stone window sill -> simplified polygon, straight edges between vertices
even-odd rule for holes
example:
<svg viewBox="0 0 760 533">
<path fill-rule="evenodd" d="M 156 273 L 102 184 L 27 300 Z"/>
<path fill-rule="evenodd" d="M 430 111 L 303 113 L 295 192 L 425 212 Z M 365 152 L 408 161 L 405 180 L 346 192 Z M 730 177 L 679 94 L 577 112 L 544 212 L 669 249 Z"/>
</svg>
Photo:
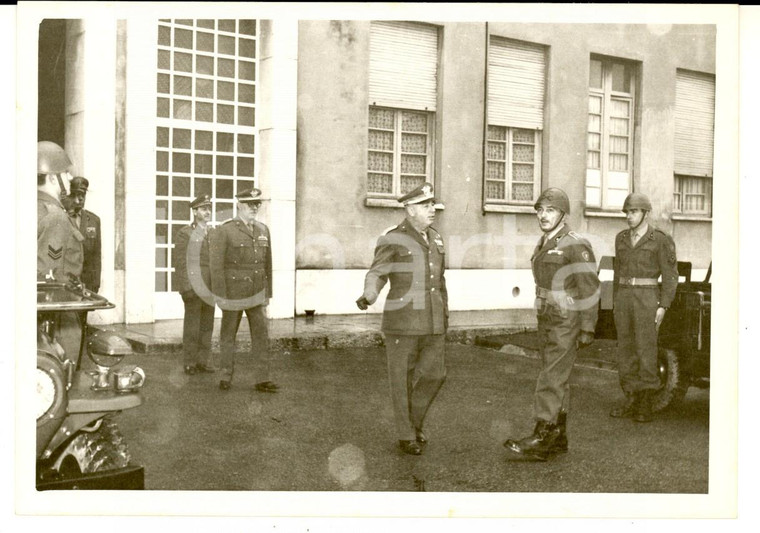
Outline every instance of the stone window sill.
<svg viewBox="0 0 760 533">
<path fill-rule="evenodd" d="M 535 214 L 536 212 L 532 206 L 520 205 L 489 204 L 486 204 L 483 208 L 485 212 L 497 213 L 518 214 Z"/>
</svg>

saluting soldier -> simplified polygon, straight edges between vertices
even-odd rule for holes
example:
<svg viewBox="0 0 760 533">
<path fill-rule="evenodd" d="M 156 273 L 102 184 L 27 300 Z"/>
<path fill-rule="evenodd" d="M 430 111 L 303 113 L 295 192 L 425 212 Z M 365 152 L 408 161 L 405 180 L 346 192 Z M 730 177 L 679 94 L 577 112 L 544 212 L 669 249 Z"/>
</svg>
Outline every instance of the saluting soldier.
<svg viewBox="0 0 760 533">
<path fill-rule="evenodd" d="M 648 197 L 640 193 L 631 193 L 625 200 L 622 211 L 626 213 L 628 229 L 621 231 L 616 237 L 615 244 L 614 281 L 614 316 L 617 333 L 619 381 L 625 396 L 624 403 L 611 409 L 610 416 L 618 418 L 632 418 L 638 422 L 648 422 L 652 420 L 651 396 L 660 386 L 657 370 L 657 332 L 667 310 L 674 299 L 678 280 L 676 248 L 671 236 L 652 226 L 647 221 L 652 207 Z"/>
<path fill-rule="evenodd" d="M 426 414 L 445 379 L 445 335 L 448 324 L 448 299 L 444 274 L 445 251 L 442 236 L 431 226 L 435 218 L 435 200 L 431 183 L 426 183 L 398 199 L 405 206 L 406 218 L 398 225 L 388 230 L 378 239 L 372 264 L 366 276 L 363 294 L 356 302 L 360 309 L 365 310 L 374 303 L 385 284 L 390 280 L 390 287 L 385 304 L 382 323 L 385 343 L 391 396 L 399 447 L 405 454 L 420 455 L 428 441 L 422 427 Z"/>
<path fill-rule="evenodd" d="M 546 460 L 569 449 L 566 429 L 569 404 L 569 381 L 578 348 L 589 345 L 593 341 L 597 315 L 599 285 L 594 254 L 589 242 L 571 229 L 565 218 L 570 214 L 570 204 L 565 192 L 557 188 L 547 188 L 539 197 L 535 205 L 539 226 L 543 233 L 531 258 L 532 269 L 536 285 L 536 306 L 540 355 L 542 364 L 535 389 L 533 410 L 536 423 L 533 434 L 520 440 L 508 439 L 503 445 L 520 459 Z"/>
<path fill-rule="evenodd" d="M 263 199 L 260 189 L 255 188 L 237 194 L 237 216 L 227 221 L 212 232 L 209 243 L 212 290 L 223 313 L 220 333 L 221 355 L 219 388 L 227 391 L 231 386 L 234 370 L 235 337 L 244 311 L 248 320 L 251 338 L 251 354 L 255 363 L 255 390 L 259 392 L 276 393 L 280 387 L 270 380 L 270 359 L 268 337 L 268 324 L 265 311 L 272 294 L 272 257 L 270 233 L 268 227 L 255 219 Z"/>
<path fill-rule="evenodd" d="M 213 373 L 216 369 L 210 364 L 215 305 L 211 296 L 211 276 L 209 266 L 209 256 L 208 235 L 211 230 L 208 224 L 211 217 L 211 199 L 206 193 L 195 198 L 190 205 L 194 219 L 192 223 L 181 228 L 176 236 L 173 257 L 175 288 L 181 295 L 184 306 L 183 332 L 184 372 L 191 375 L 201 372 Z"/>
<path fill-rule="evenodd" d="M 87 289 L 98 294 L 101 281 L 101 229 L 100 218 L 89 210 L 84 209 L 89 182 L 86 178 L 77 176 L 71 180 L 70 193 L 65 204 L 69 215 L 84 238 L 82 242 L 83 248 L 83 263 L 81 279 Z"/>
</svg>

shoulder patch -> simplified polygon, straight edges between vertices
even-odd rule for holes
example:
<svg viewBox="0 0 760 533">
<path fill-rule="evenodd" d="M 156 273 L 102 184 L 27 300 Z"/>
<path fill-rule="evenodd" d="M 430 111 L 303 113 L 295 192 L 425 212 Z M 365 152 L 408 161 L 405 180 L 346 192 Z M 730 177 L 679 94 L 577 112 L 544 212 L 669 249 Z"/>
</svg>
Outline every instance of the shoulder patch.
<svg viewBox="0 0 760 533">
<path fill-rule="evenodd" d="M 383 229 L 382 235 L 385 235 L 394 230 L 398 228 L 398 225 L 394 225 L 394 226 L 389 227 L 384 230 Z"/>
</svg>

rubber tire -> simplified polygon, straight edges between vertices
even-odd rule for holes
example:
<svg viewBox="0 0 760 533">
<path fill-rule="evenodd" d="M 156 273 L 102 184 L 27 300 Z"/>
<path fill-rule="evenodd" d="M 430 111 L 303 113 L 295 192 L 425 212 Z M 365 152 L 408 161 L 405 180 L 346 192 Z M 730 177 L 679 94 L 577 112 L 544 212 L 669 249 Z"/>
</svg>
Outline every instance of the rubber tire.
<svg viewBox="0 0 760 533">
<path fill-rule="evenodd" d="M 115 422 L 107 418 L 95 432 L 80 432 L 71 442 L 58 463 L 61 467 L 59 473 L 67 477 L 81 473 L 87 474 L 126 467 L 130 460 L 130 455 L 120 431 Z M 72 468 L 74 465 L 78 466 L 79 473 L 76 467 Z"/>
<path fill-rule="evenodd" d="M 660 347 L 658 350 L 658 365 L 660 377 L 662 385 L 656 392 L 652 398 L 652 411 L 655 412 L 661 411 L 670 406 L 677 406 L 684 398 L 690 383 L 689 377 L 682 371 L 679 359 L 677 354 L 674 350 Z"/>
</svg>

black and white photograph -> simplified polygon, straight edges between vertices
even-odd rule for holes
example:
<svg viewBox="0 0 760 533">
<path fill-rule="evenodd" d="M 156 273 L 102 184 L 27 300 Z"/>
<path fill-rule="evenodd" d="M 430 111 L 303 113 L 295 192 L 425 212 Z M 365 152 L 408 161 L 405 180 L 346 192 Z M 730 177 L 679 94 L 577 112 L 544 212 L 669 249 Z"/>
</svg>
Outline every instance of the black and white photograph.
<svg viewBox="0 0 760 533">
<path fill-rule="evenodd" d="M 726 519 L 737 517 L 739 329 L 740 50 L 738 5 L 570 4 L 20 2 L 15 9 L 15 287 L 14 348 L 9 359 L 15 421 L 14 504 L 16 515 L 96 516 L 510 518 Z M 37 248 L 35 272 L 31 217 L 35 194 L 28 178 L 37 159 Z M 36 341 L 37 365 L 27 356 Z"/>
</svg>

